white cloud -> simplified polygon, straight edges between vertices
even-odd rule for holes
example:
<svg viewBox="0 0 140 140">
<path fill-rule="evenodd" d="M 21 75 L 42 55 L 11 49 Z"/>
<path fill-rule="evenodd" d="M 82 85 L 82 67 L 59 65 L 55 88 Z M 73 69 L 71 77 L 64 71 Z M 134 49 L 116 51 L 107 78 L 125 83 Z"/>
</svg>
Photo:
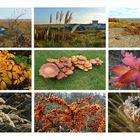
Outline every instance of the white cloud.
<svg viewBox="0 0 140 140">
<path fill-rule="evenodd" d="M 91 23 L 93 19 L 94 20 L 99 20 L 99 22 L 104 23 L 106 22 L 105 16 L 105 12 L 104 14 L 102 13 L 87 13 L 83 15 L 81 14 L 76 14 L 76 12 L 73 16 L 72 24 L 73 23 Z"/>
<path fill-rule="evenodd" d="M 121 18 L 140 18 L 140 8 L 110 8 L 109 11 L 109 17 L 115 17 L 118 18 L 116 17 Z"/>
</svg>

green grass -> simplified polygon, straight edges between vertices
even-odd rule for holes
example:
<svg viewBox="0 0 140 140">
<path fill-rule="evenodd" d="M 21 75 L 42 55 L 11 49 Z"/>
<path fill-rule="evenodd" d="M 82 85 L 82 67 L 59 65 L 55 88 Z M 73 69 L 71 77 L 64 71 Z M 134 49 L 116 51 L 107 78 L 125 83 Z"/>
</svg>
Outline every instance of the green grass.
<svg viewBox="0 0 140 140">
<path fill-rule="evenodd" d="M 47 51 L 41 50 L 43 51 L 35 51 L 35 89 L 38 90 L 79 90 L 104 90 L 105 88 L 105 64 L 102 65 L 98 67 L 96 67 L 91 70 L 87 72 L 82 71 L 77 68 L 74 70 L 74 74 L 71 75 L 66 78 L 60 80 L 54 79 L 45 79 L 40 76 L 38 71 L 42 64 L 46 63 L 46 59 L 51 57 L 52 58 L 59 58 L 65 56 L 69 57 L 73 55 L 83 55 L 90 59 L 98 57 L 105 62 L 105 51 L 84 51 L 86 50 L 81 51 L 77 50 L 79 51 L 51 51 L 45 50 Z"/>
</svg>

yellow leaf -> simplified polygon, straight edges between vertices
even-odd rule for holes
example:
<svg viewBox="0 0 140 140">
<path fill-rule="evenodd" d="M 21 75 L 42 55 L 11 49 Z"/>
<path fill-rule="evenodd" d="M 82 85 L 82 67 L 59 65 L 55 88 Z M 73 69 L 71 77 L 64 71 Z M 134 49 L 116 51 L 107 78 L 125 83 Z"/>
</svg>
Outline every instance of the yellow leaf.
<svg viewBox="0 0 140 140">
<path fill-rule="evenodd" d="M 15 62 L 12 60 L 10 61 L 12 65 L 15 65 Z"/>
<path fill-rule="evenodd" d="M 16 72 L 12 72 L 13 78 L 14 79 L 18 79 L 19 77 L 19 76 Z"/>
<path fill-rule="evenodd" d="M 4 82 L 10 85 L 11 84 L 11 80 L 7 77 L 4 77 L 2 78 Z"/>
<path fill-rule="evenodd" d="M 17 84 L 20 84 L 21 83 L 19 78 L 17 81 Z"/>
<path fill-rule="evenodd" d="M 16 80 L 12 83 L 15 85 L 17 84 L 18 80 Z"/>
<path fill-rule="evenodd" d="M 10 72 L 8 72 L 8 75 L 11 80 L 12 78 L 12 73 Z"/>
<path fill-rule="evenodd" d="M 25 78 L 28 78 L 28 74 L 27 71 L 24 71 L 24 74 Z"/>
<path fill-rule="evenodd" d="M 22 82 L 23 82 L 25 78 L 22 76 L 20 78 L 21 83 Z"/>
<path fill-rule="evenodd" d="M 6 88 L 6 84 L 3 80 L 1 83 L 0 89 L 3 90 L 7 89 Z"/>
<path fill-rule="evenodd" d="M 8 66 L 8 70 L 11 70 L 12 68 L 12 64 L 9 64 Z"/>
<path fill-rule="evenodd" d="M 18 70 L 18 66 L 16 65 L 14 65 L 12 71 L 16 71 L 15 72 Z"/>
<path fill-rule="evenodd" d="M 21 66 L 15 65 L 12 70 L 14 72 L 19 73 L 17 74 L 22 74 L 23 73 L 22 70 Z"/>
<path fill-rule="evenodd" d="M 25 67 L 25 64 L 23 63 L 18 64 L 23 68 Z"/>
</svg>

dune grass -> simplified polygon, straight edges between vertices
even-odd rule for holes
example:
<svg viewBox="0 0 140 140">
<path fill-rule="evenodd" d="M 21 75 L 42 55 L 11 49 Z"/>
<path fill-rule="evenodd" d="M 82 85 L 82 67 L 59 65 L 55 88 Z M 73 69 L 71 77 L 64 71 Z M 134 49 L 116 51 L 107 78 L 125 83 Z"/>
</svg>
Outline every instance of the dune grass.
<svg viewBox="0 0 140 140">
<path fill-rule="evenodd" d="M 35 89 L 38 90 L 92 90 L 103 90 L 105 89 L 105 51 L 87 51 L 83 50 L 83 51 L 78 50 L 74 51 L 75 50 L 59 51 L 51 51 L 45 50 L 47 51 L 42 50 L 38 51 L 35 51 Z M 91 70 L 87 72 L 82 71 L 77 68 L 74 70 L 74 74 L 73 74 L 68 77 L 61 80 L 53 79 L 45 79 L 40 76 L 38 71 L 39 71 L 40 66 L 45 63 L 46 63 L 46 59 L 51 57 L 54 58 L 59 58 L 65 56 L 69 57 L 73 55 L 83 55 L 87 57 L 88 58 L 94 58 L 98 57 L 102 60 L 104 61 L 104 64 L 98 67 L 95 67 Z"/>
</svg>

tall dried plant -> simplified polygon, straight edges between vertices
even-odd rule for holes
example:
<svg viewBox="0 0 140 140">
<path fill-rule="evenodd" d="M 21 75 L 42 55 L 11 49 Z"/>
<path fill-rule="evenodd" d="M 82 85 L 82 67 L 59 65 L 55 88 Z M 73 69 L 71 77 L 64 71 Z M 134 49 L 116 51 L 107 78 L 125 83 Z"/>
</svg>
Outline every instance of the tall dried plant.
<svg viewBox="0 0 140 140">
<path fill-rule="evenodd" d="M 61 24 L 63 17 L 64 15 L 62 10 L 60 13 L 59 24 Z"/>
<path fill-rule="evenodd" d="M 59 20 L 59 24 L 61 24 L 64 14 L 62 10 L 60 13 Z M 60 35 L 59 37 L 60 31 L 60 27 L 58 27 L 58 42 L 60 39 Z"/>
<path fill-rule="evenodd" d="M 59 11 L 57 11 L 56 14 L 56 25 L 59 18 Z"/>
<path fill-rule="evenodd" d="M 72 19 L 72 13 L 69 12 L 71 11 L 67 11 L 65 18 L 64 24 L 66 25 L 66 24 L 70 23 L 70 22 Z"/>
<path fill-rule="evenodd" d="M 50 26 L 52 23 L 52 14 L 50 14 Z"/>
<path fill-rule="evenodd" d="M 52 14 L 50 14 L 50 28 L 51 30 L 52 18 Z M 51 36 L 50 39 L 52 40 Z"/>
<path fill-rule="evenodd" d="M 65 16 L 64 24 L 67 24 L 67 22 L 69 15 L 70 11 L 67 11 L 66 15 Z"/>
<path fill-rule="evenodd" d="M 72 17 L 73 13 L 72 13 L 68 10 L 66 13 L 65 18 L 64 15 L 63 11 L 59 12 L 60 11 L 57 11 L 54 18 L 55 18 L 55 23 L 57 24 L 59 21 L 59 26 L 62 22 L 64 17 L 64 24 L 63 22 L 64 26 L 64 30 L 67 24 L 69 24 L 72 19 Z M 50 24 L 49 22 L 50 26 L 50 28 L 49 26 L 46 32 L 45 33 L 44 38 L 46 41 L 49 35 L 50 32 L 50 38 L 52 41 L 55 37 L 56 31 L 53 31 L 51 27 L 51 25 L 53 21 L 52 17 L 53 18 L 52 14 L 51 13 L 50 16 Z M 58 41 L 60 41 L 60 36 L 61 28 L 62 27 L 58 26 L 58 32 L 57 30 L 58 34 Z M 64 38 L 64 32 L 62 32 L 62 41 Z M 74 28 L 72 32 L 76 31 L 75 30 Z M 77 25 L 76 29 L 78 27 Z"/>
<path fill-rule="evenodd" d="M 70 21 L 72 20 L 72 14 L 71 12 L 67 20 L 67 24 L 71 22 Z"/>
<path fill-rule="evenodd" d="M 67 24 L 71 22 L 70 21 L 72 20 L 72 12 L 71 14 L 69 10 L 68 10 L 65 16 L 64 25 L 64 29 L 65 29 Z M 64 41 L 64 34 L 62 34 L 62 38 Z"/>
</svg>

